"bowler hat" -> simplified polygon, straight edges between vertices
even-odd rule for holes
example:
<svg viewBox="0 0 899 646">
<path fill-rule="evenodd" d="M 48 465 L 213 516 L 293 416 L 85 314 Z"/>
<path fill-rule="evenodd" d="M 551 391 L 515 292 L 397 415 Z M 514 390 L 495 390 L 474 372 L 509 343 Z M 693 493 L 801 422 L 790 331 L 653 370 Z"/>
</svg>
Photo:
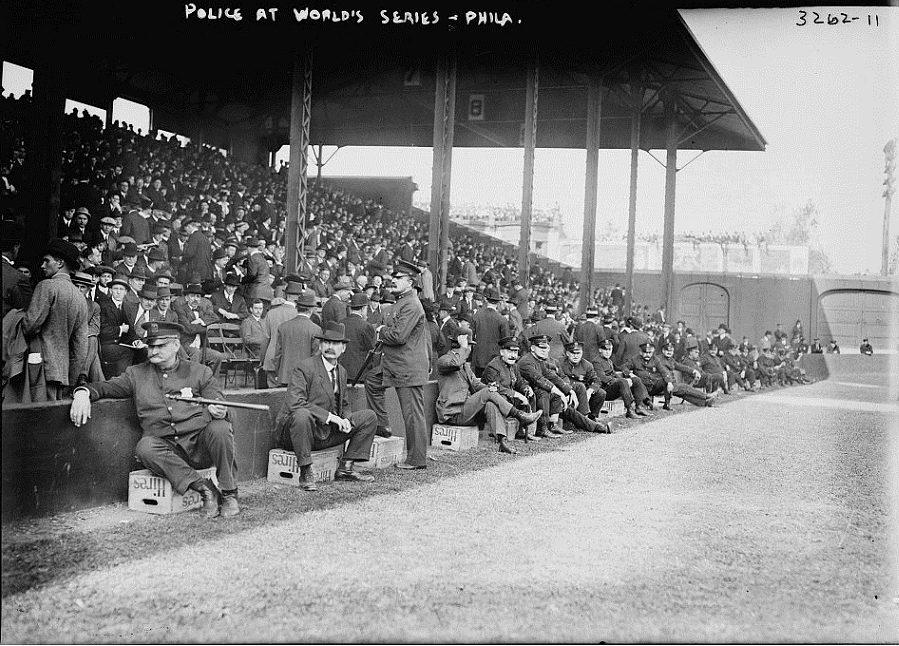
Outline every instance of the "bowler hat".
<svg viewBox="0 0 899 646">
<path fill-rule="evenodd" d="M 346 343 L 348 340 L 345 334 L 345 324 L 332 321 L 328 321 L 323 324 L 322 332 L 320 334 L 314 335 L 314 338 L 321 340 Z"/>
<path fill-rule="evenodd" d="M 123 248 L 123 255 L 128 256 L 136 256 L 138 253 L 138 248 L 135 242 L 127 242 Z"/>
<path fill-rule="evenodd" d="M 136 265 L 132 270 L 128 278 L 134 278 L 146 280 L 149 276 L 146 270 L 143 265 Z"/>
<path fill-rule="evenodd" d="M 170 288 L 166 286 L 161 286 L 156 289 L 157 294 L 157 298 L 159 299 L 167 297 L 171 297 L 172 295 Z"/>
<path fill-rule="evenodd" d="M 363 292 L 353 293 L 351 297 L 349 304 L 351 308 L 360 308 L 365 306 L 369 304 L 369 297 Z"/>
<path fill-rule="evenodd" d="M 452 314 L 456 312 L 456 308 L 453 302 L 447 299 L 441 299 L 439 303 L 439 310 L 444 310 Z"/>
<path fill-rule="evenodd" d="M 202 295 L 203 293 L 202 286 L 197 283 L 189 283 L 184 289 L 184 294 L 197 294 Z"/>
<path fill-rule="evenodd" d="M 239 286 L 241 283 L 240 278 L 237 274 L 230 273 L 225 276 L 224 281 L 224 285 L 235 286 Z"/>
<path fill-rule="evenodd" d="M 221 259 L 222 258 L 226 258 L 228 254 L 227 253 L 224 248 L 217 248 L 213 253 L 213 260 Z"/>
<path fill-rule="evenodd" d="M 148 321 L 141 324 L 146 333 L 144 340 L 148 345 L 156 341 L 179 339 L 183 328 L 179 323 L 166 321 Z"/>
<path fill-rule="evenodd" d="M 166 261 L 166 255 L 160 248 L 154 248 L 149 251 L 148 257 L 148 261 Z"/>
<path fill-rule="evenodd" d="M 497 303 L 501 301 L 501 296 L 498 290 L 492 287 L 490 287 L 485 290 L 484 294 L 484 298 L 488 301 L 492 303 Z"/>
</svg>

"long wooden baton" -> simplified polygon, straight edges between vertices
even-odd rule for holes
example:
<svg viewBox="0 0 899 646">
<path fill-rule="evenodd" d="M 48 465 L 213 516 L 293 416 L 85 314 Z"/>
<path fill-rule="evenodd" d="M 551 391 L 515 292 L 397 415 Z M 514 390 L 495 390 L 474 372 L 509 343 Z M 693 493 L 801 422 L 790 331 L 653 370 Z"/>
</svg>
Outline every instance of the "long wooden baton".
<svg viewBox="0 0 899 646">
<path fill-rule="evenodd" d="M 381 343 L 379 340 L 375 345 L 368 353 L 360 369 L 351 382 L 351 386 L 355 386 L 370 364 L 375 354 L 380 350 Z"/>
<path fill-rule="evenodd" d="M 184 397 L 179 395 L 167 394 L 164 396 L 169 399 L 191 403 L 216 405 L 253 410 L 266 411 L 268 412 L 270 409 L 268 405 L 226 401 L 195 397 Z"/>
</svg>

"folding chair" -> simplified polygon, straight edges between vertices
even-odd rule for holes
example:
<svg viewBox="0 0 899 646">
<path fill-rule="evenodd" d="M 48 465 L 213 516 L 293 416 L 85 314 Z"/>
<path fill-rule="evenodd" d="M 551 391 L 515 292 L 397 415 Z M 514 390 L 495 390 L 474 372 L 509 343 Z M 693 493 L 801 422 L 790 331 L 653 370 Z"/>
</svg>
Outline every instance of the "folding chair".
<svg viewBox="0 0 899 646">
<path fill-rule="evenodd" d="M 240 335 L 240 326 L 232 323 L 215 323 L 207 326 L 207 338 L 209 346 L 223 353 L 225 357 L 222 363 L 225 374 L 225 386 L 227 387 L 232 369 L 245 362 L 246 358 L 243 354 L 243 342 Z M 236 382 L 236 369 L 231 379 L 232 384 Z"/>
</svg>

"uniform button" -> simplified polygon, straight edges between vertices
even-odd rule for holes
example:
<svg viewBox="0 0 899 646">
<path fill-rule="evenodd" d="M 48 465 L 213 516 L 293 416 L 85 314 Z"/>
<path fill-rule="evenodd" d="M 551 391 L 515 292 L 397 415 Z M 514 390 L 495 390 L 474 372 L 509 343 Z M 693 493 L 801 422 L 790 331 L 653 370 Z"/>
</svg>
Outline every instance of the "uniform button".
<svg viewBox="0 0 899 646">
<path fill-rule="evenodd" d="M 168 375 L 164 373 L 163 376 L 163 378 L 167 378 L 168 376 Z"/>
</svg>

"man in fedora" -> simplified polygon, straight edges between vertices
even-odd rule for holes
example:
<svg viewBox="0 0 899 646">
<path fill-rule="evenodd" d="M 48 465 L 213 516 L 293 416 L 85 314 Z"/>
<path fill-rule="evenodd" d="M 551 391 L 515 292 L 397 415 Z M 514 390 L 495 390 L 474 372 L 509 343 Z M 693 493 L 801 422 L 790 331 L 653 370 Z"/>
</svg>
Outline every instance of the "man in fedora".
<svg viewBox="0 0 899 646">
<path fill-rule="evenodd" d="M 220 386 L 209 367 L 183 360 L 179 355 L 181 326 L 176 323 L 154 321 L 144 323 L 142 331 L 148 347 L 149 361 L 129 367 L 122 375 L 109 380 L 76 388 L 69 416 L 77 428 L 85 424 L 91 416 L 91 401 L 104 398 L 132 399 L 143 431 L 143 436 L 134 451 L 147 468 L 169 480 L 176 491 L 183 494 L 189 489 L 200 492 L 203 502 L 203 510 L 207 518 L 235 516 L 239 511 L 233 429 L 227 418 L 227 408 L 216 404 L 205 405 L 166 399 L 165 394 L 221 400 L 223 396 Z M 221 494 L 210 480 L 200 476 L 196 469 L 215 465 Z"/>
<path fill-rule="evenodd" d="M 49 401 L 65 398 L 70 386 L 74 385 L 87 356 L 88 348 L 88 322 L 89 312 L 86 300 L 80 290 L 72 282 L 70 274 L 76 271 L 79 265 L 79 251 L 71 242 L 56 238 L 49 242 L 40 267 L 47 278 L 38 283 L 22 320 L 22 330 L 27 341 L 39 344 Z"/>
<path fill-rule="evenodd" d="M 284 291 L 284 298 L 275 305 L 274 301 L 263 321 L 263 339 L 260 349 L 260 355 L 263 359 L 262 368 L 266 371 L 268 387 L 273 388 L 281 386 L 279 371 L 275 361 L 275 353 L 278 330 L 281 325 L 297 316 L 297 310 L 295 304 L 300 294 L 305 291 L 300 283 L 293 281 L 288 281 Z"/>
<path fill-rule="evenodd" d="M 429 381 L 431 340 L 423 307 L 414 288 L 414 283 L 420 272 L 414 264 L 399 260 L 395 264 L 390 292 L 396 298 L 396 302 L 385 315 L 384 323 L 377 328 L 377 339 L 382 345 L 381 365 L 367 376 L 365 386 L 368 405 L 377 414 L 379 431 L 383 436 L 389 433 L 389 421 L 385 405 L 384 389 L 393 386 L 396 391 L 406 428 L 407 460 L 395 466 L 401 469 L 425 469 L 429 436 L 424 409 L 424 385 Z"/>
<path fill-rule="evenodd" d="M 109 379 L 122 373 L 128 366 L 132 365 L 134 350 L 120 344 L 131 344 L 136 338 L 131 327 L 126 319 L 126 314 L 124 310 L 124 299 L 128 289 L 128 283 L 121 277 L 116 277 L 108 284 L 109 292 L 109 297 L 98 301 L 100 308 L 100 328 L 99 337 L 101 364 L 105 378 Z"/>
<path fill-rule="evenodd" d="M 89 310 L 88 323 L 88 346 L 84 364 L 79 370 L 79 374 L 76 383 L 79 384 L 104 380 L 99 354 L 98 338 L 100 330 L 100 305 L 90 298 L 90 293 L 94 286 L 94 279 L 88 272 L 75 272 L 71 278 L 73 283 L 81 292 L 84 296 Z"/>
<path fill-rule="evenodd" d="M 214 376 L 218 376 L 220 367 L 225 357 L 223 353 L 207 347 L 206 336 L 206 329 L 208 325 L 217 322 L 218 317 L 215 313 L 209 300 L 203 297 L 201 286 L 195 283 L 190 283 L 184 290 L 184 299 L 173 303 L 172 305 L 181 327 L 181 344 L 191 361 L 204 364 L 212 368 Z"/>
<path fill-rule="evenodd" d="M 345 326 L 347 340 L 347 348 L 340 358 L 340 363 L 346 368 L 349 380 L 355 379 L 362 367 L 370 351 L 375 347 L 376 341 L 375 327 L 365 319 L 364 313 L 370 299 L 364 292 L 353 293 L 349 302 L 350 313 L 343 322 Z M 371 369 L 371 362 L 365 372 L 360 377 L 360 384 Z"/>
<path fill-rule="evenodd" d="M 194 220 L 186 220 L 182 225 L 182 229 L 188 231 L 188 237 L 181 252 L 181 269 L 186 279 L 196 274 L 202 280 L 211 278 L 213 274 L 213 255 L 210 242 L 206 235 L 200 230 L 200 223 Z"/>
<path fill-rule="evenodd" d="M 132 303 L 137 303 L 139 300 L 139 293 L 144 287 L 147 281 L 148 275 L 144 267 L 139 265 L 135 267 L 131 274 L 126 277 L 129 289 L 125 297 L 125 302 Z"/>
<path fill-rule="evenodd" d="M 153 278 L 158 274 L 162 274 L 166 272 L 165 267 L 167 263 L 167 256 L 161 248 L 157 247 L 149 250 L 146 255 L 147 261 L 147 265 L 148 277 Z"/>
<path fill-rule="evenodd" d="M 315 475 L 312 470 L 312 451 L 338 446 L 348 443 L 334 478 L 338 480 L 369 482 L 374 480 L 373 476 L 354 471 L 354 461 L 368 461 L 378 419 L 372 410 L 351 411 L 347 393 L 347 371 L 338 361 L 346 348 L 345 326 L 341 323 L 328 322 L 322 332 L 316 335 L 320 348 L 316 354 L 299 362 L 292 373 L 284 403 L 277 416 L 275 426 L 280 432 L 279 445 L 296 453 L 297 463 L 300 467 L 300 487 L 306 491 L 316 491 Z"/>
<path fill-rule="evenodd" d="M 101 217 L 100 222 L 99 238 L 104 242 L 105 246 L 102 257 L 104 264 L 109 265 L 112 263 L 115 252 L 118 250 L 118 236 L 114 231 L 116 224 L 116 219 L 110 215 Z"/>
<path fill-rule="evenodd" d="M 487 364 L 495 357 L 499 355 L 499 340 L 509 335 L 509 327 L 508 320 L 498 312 L 498 305 L 502 299 L 498 289 L 489 286 L 485 291 L 486 305 L 475 313 L 472 318 L 472 327 L 476 344 L 471 351 L 471 366 L 476 376 L 480 377 Z"/>
<path fill-rule="evenodd" d="M 321 319 L 323 325 L 329 321 L 338 322 L 343 322 L 348 314 L 348 303 L 353 291 L 353 282 L 346 276 L 342 276 L 333 284 L 333 293 L 324 304 L 321 311 Z"/>
<path fill-rule="evenodd" d="M 318 350 L 316 339 L 321 332 L 322 328 L 311 320 L 311 314 L 316 305 L 314 294 L 311 290 L 306 290 L 293 301 L 297 313 L 294 317 L 282 323 L 277 330 L 274 355 L 274 365 L 273 370 L 277 376 L 279 385 L 285 386 L 290 383 L 291 376 L 298 363 L 314 354 Z"/>
<path fill-rule="evenodd" d="M 240 277 L 236 274 L 226 274 L 222 287 L 211 295 L 210 300 L 215 312 L 225 321 L 240 324 L 249 314 L 246 300 L 237 292 L 241 282 Z"/>
</svg>

